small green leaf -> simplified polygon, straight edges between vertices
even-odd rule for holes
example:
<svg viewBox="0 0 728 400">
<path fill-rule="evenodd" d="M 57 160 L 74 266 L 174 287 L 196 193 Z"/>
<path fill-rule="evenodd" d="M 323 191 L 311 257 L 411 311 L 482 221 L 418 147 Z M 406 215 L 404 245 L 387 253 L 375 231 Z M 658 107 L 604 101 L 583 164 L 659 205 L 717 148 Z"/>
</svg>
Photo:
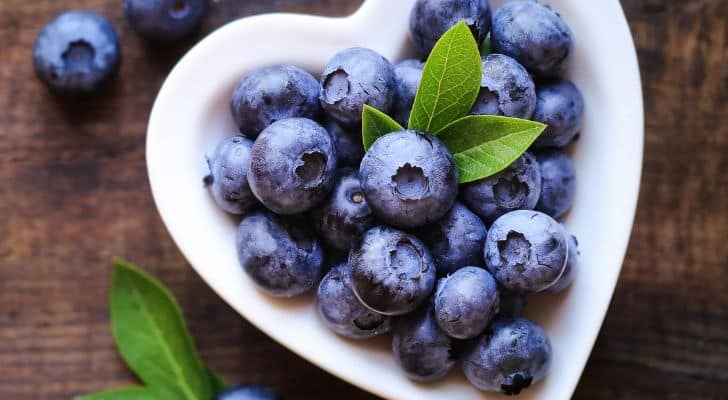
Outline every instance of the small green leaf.
<svg viewBox="0 0 728 400">
<path fill-rule="evenodd" d="M 220 374 L 213 370 L 207 367 L 208 372 L 211 382 L 214 393 L 217 394 L 226 389 L 228 385 L 226 381 Z"/>
<path fill-rule="evenodd" d="M 409 122 L 409 128 L 436 134 L 449 123 L 469 113 L 476 99 L 480 89 L 481 75 L 481 60 L 477 44 L 471 32 L 465 22 L 461 21 L 445 33 L 435 45 L 424 67 L 421 82 L 415 98 Z"/>
<path fill-rule="evenodd" d="M 204 400 L 212 398 L 214 394 L 210 376 L 199 358 L 177 302 L 164 286 L 139 268 L 121 261 L 115 261 L 111 289 L 111 327 L 118 349 L 128 365 L 136 374 L 159 399 L 182 400 Z"/>
<path fill-rule="evenodd" d="M 483 41 L 480 47 L 480 53 L 482 58 L 484 58 L 490 54 L 491 54 L 492 50 L 491 38 L 489 34 Z"/>
<path fill-rule="evenodd" d="M 405 129 L 389 116 L 373 107 L 365 104 L 362 113 L 362 137 L 365 150 L 368 150 L 371 145 L 380 137 L 388 133 L 399 131 Z"/>
<path fill-rule="evenodd" d="M 75 397 L 74 400 L 159 400 L 157 396 L 146 388 L 135 386 L 131 387 L 123 388 Z"/>
<path fill-rule="evenodd" d="M 485 178 L 503 170 L 524 153 L 545 129 L 546 125 L 537 122 L 514 118 L 485 115 L 473 115 L 464 117 L 450 124 L 441 131 L 438 137 L 443 141 L 454 156 L 458 169 L 461 183 L 469 182 Z"/>
</svg>

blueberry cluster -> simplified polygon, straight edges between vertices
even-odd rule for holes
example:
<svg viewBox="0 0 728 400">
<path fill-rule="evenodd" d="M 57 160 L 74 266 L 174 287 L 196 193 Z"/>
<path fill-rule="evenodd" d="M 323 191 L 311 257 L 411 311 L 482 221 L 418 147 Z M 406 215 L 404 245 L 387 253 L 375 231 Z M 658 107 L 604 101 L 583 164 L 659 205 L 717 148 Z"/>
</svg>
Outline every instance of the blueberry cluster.
<svg viewBox="0 0 728 400">
<path fill-rule="evenodd" d="M 87 96 L 100 91 L 118 72 L 121 61 L 121 45 L 117 34 L 110 22 L 100 14 L 82 11 L 68 11 L 57 16 L 42 28 L 36 40 L 33 51 L 33 63 L 38 78 L 53 92 L 61 96 L 75 98 Z M 166 43 L 179 40 L 191 34 L 200 23 L 208 7 L 209 0 L 123 0 L 123 8 L 127 19 L 136 32 L 151 42 Z"/>
<path fill-rule="evenodd" d="M 316 289 L 316 309 L 324 324 L 340 336 L 361 340 L 392 331 L 392 353 L 410 379 L 429 382 L 445 376 L 460 359 L 467 379 L 479 389 L 515 394 L 544 377 L 551 361 L 551 345 L 543 328 L 521 316 L 525 296 L 535 292 L 561 292 L 571 284 L 578 268 L 577 242 L 559 221 L 574 203 L 575 169 L 564 148 L 579 132 L 584 107 L 580 91 L 570 82 L 558 78 L 572 51 L 572 34 L 557 12 L 535 1 L 511 1 L 492 14 L 487 0 L 418 0 L 409 21 L 414 46 L 425 55 L 442 34 L 463 19 L 480 41 L 489 33 L 495 53 L 483 57 L 481 89 L 471 113 L 529 118 L 549 125 L 531 149 L 498 174 L 460 186 L 454 158 L 442 141 L 428 132 L 402 130 L 379 137 L 365 153 L 359 136 L 363 105 L 371 105 L 406 125 L 423 71 L 423 62 L 412 58 L 395 65 L 371 49 L 347 48 L 334 56 L 318 79 L 294 65 L 273 65 L 246 73 L 231 94 L 230 109 L 240 134 L 222 140 L 208 158 L 209 174 L 204 180 L 215 202 L 226 212 L 242 215 L 236 239 L 240 265 L 260 289 L 275 297 L 291 297 Z"/>
</svg>

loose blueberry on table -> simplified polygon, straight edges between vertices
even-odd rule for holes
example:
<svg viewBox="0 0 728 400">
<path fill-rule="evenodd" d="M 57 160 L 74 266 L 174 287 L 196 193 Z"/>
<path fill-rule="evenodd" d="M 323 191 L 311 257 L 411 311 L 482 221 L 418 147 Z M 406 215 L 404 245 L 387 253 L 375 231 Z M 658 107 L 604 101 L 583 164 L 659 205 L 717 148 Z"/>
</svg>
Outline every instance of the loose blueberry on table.
<svg viewBox="0 0 728 400">
<path fill-rule="evenodd" d="M 132 27 L 142 36 L 146 39 L 157 42 L 170 42 L 178 40 L 190 34 L 200 23 L 208 7 L 209 0 L 124 0 L 123 5 L 126 16 Z"/>
<path fill-rule="evenodd" d="M 583 97 L 574 84 L 560 77 L 573 51 L 571 32 L 557 12 L 535 1 L 511 1 L 493 15 L 487 0 L 417 0 L 409 19 L 412 43 L 428 60 L 409 59 L 396 64 L 368 48 L 343 49 L 325 66 L 318 82 L 310 72 L 289 64 L 263 67 L 245 74 L 230 96 L 231 117 L 243 135 L 223 139 L 208 158 L 209 174 L 205 180 L 215 203 L 230 214 L 242 214 L 237 236 L 238 259 L 245 272 L 260 289 L 273 296 L 292 297 L 316 289 L 316 307 L 321 323 L 340 337 L 362 340 L 392 332 L 393 357 L 408 378 L 422 382 L 443 378 L 461 358 L 464 375 L 478 389 L 514 395 L 544 378 L 551 361 L 551 344 L 543 328 L 520 316 L 527 296 L 536 292 L 564 292 L 574 283 L 579 255 L 576 240 L 559 221 L 574 204 L 576 171 L 564 147 L 573 141 L 581 126 L 584 113 Z M 270 397 L 233 397 L 251 388 L 239 388 L 217 398 L 226 400 Z M 479 46 L 490 31 L 491 46 Z M 478 54 L 480 48 L 493 48 L 494 54 Z"/>
<path fill-rule="evenodd" d="M 42 29 L 36 40 L 33 52 L 33 61 L 37 77 L 57 94 L 66 97 L 81 97 L 99 91 L 118 71 L 121 60 L 121 52 L 118 38 L 113 28 L 105 18 L 98 14 L 80 11 L 70 11 L 57 16 Z"/>
</svg>

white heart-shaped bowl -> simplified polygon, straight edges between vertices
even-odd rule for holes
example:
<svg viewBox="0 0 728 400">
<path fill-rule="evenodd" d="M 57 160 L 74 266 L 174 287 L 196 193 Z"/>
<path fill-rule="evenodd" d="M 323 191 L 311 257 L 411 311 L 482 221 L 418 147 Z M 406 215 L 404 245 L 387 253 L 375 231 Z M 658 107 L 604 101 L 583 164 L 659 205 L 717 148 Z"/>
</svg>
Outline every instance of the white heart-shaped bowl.
<svg viewBox="0 0 728 400">
<path fill-rule="evenodd" d="M 236 220 L 218 209 L 201 182 L 207 171 L 204 155 L 212 151 L 220 139 L 237 132 L 227 104 L 235 84 L 248 70 L 277 63 L 293 63 L 317 74 L 337 51 L 354 46 L 370 47 L 395 62 L 409 52 L 408 15 L 414 0 L 369 0 L 353 15 L 342 19 L 286 14 L 273 14 L 250 17 L 227 24 L 203 39 L 178 62 L 164 83 L 153 106 L 148 129 L 146 156 L 152 192 L 161 217 L 179 248 L 203 279 L 231 306 L 262 331 L 301 356 L 342 379 L 385 398 L 403 400 L 495 398 L 499 395 L 480 393 L 466 382 L 458 368 L 440 383 L 422 385 L 409 381 L 394 363 L 387 338 L 361 343 L 343 339 L 329 331 L 317 318 L 311 296 L 285 300 L 272 298 L 258 290 L 239 267 L 235 246 Z M 574 151 L 578 185 L 575 204 L 566 221 L 568 228 L 579 238 L 582 255 L 578 278 L 569 290 L 557 296 L 537 295 L 529 299 L 526 315 L 544 326 L 553 343 L 553 364 L 546 379 L 523 393 L 521 398 L 566 399 L 571 396 L 596 338 L 614 290 L 630 234 L 637 199 L 643 148 L 643 114 L 640 78 L 633 42 L 619 1 L 550 0 L 573 30 L 576 47 L 568 75 L 583 92 L 586 103 L 585 127 Z M 494 9 L 503 1 L 494 1 Z"/>
</svg>

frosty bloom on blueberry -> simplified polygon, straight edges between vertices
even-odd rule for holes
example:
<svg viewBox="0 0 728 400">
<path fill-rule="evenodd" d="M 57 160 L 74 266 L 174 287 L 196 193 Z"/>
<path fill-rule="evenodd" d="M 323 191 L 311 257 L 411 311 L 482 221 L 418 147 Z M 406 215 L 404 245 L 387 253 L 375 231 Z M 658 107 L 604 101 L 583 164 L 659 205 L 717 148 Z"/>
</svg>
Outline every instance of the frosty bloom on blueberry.
<svg viewBox="0 0 728 400">
<path fill-rule="evenodd" d="M 551 77 L 558 76 L 563 70 L 571 54 L 573 45 L 571 31 L 558 14 L 549 7 L 532 0 L 519 0 L 508 2 L 497 10 L 493 17 L 491 37 L 492 44 L 496 52 L 512 57 L 532 73 L 540 76 Z"/>
<path fill-rule="evenodd" d="M 434 261 L 425 245 L 417 238 L 404 232 L 386 227 L 375 227 L 365 233 L 359 246 L 352 249 L 349 259 L 352 269 L 352 279 L 354 291 L 358 299 L 366 306 L 376 312 L 389 315 L 401 315 L 412 311 L 422 304 L 433 291 L 436 273 Z"/>
<path fill-rule="evenodd" d="M 372 211 L 365 199 L 359 182 L 357 171 L 348 168 L 339 170 L 334 184 L 334 188 L 329 198 L 322 204 L 312 211 L 312 221 L 317 232 L 326 244 L 338 250 L 347 251 L 352 247 L 363 233 L 374 225 L 375 219 Z"/>
<path fill-rule="evenodd" d="M 328 132 L 332 140 L 337 157 L 337 167 L 358 167 L 364 155 L 364 152 L 360 128 L 352 128 L 343 126 L 335 121 L 333 118 L 327 117 L 324 122 L 323 125 Z"/>
<path fill-rule="evenodd" d="M 390 331 L 390 317 L 379 314 L 362 305 L 353 292 L 351 278 L 351 266 L 347 263 L 343 263 L 332 268 L 325 276 L 319 286 L 317 293 L 317 309 L 320 316 L 328 328 L 341 335 L 353 339 L 366 339 Z"/>
<path fill-rule="evenodd" d="M 235 214 L 241 214 L 252 207 L 257 201 L 250 188 L 247 179 L 250 150 L 253 142 L 243 136 L 232 136 L 222 140 L 216 148 L 213 154 L 207 158 L 210 174 L 203 179 L 210 190 L 211 194 L 218 206 L 227 212 Z"/>
<path fill-rule="evenodd" d="M 537 211 L 517 210 L 503 215 L 495 221 L 488 232 L 485 244 L 485 259 L 488 269 L 505 289 L 523 293 L 538 292 L 547 289 L 557 281 L 564 270 L 567 258 L 568 245 L 566 232 L 560 224 L 547 215 Z"/>
<path fill-rule="evenodd" d="M 405 316 L 396 318 L 393 324 L 393 332 L 392 349 L 396 362 L 404 371 L 410 379 L 424 382 L 437 380 L 441 378 L 454 367 L 456 360 L 454 347 L 455 341 L 446 334 L 436 323 L 432 302 L 428 302 L 416 311 Z"/>
<path fill-rule="evenodd" d="M 320 113 L 320 106 L 318 100 L 318 82 L 311 74 L 300 68 L 292 65 L 277 65 L 257 69 L 246 74 L 239 82 L 232 95 L 230 106 L 232 115 L 241 132 L 252 139 L 256 138 L 260 132 L 274 122 L 289 118 L 299 117 L 311 119 L 317 118 Z"/>
<path fill-rule="evenodd" d="M 372 50 L 363 48 L 350 48 L 337 53 L 324 69 L 321 79 L 320 88 L 320 98 L 321 104 L 326 112 L 340 123 L 347 125 L 355 125 L 361 122 L 362 109 L 365 103 L 385 112 L 389 111 L 392 104 L 392 98 L 395 87 L 395 77 L 394 68 L 388 60 Z"/>
<path fill-rule="evenodd" d="M 451 337 L 458 339 L 467 339 L 474 338 L 482 332 L 498 311 L 499 303 L 499 293 L 495 279 L 485 270 L 479 267 L 468 266 L 457 270 L 451 275 L 440 279 L 437 289 L 434 302 L 436 320 L 439 326 Z"/>
<path fill-rule="evenodd" d="M 323 255 L 322 249 L 312 232 L 304 227 L 303 223 L 295 219 L 285 219 L 266 211 L 254 211 L 244 215 L 237 232 L 237 251 L 240 264 L 251 279 L 262 289 L 273 296 L 290 297 L 308 291 L 317 284 L 322 275 Z"/>
<path fill-rule="evenodd" d="M 547 289 L 546 291 L 550 293 L 556 293 L 564 291 L 567 288 L 573 283 L 578 273 L 580 253 L 578 247 L 578 242 L 575 236 L 569 235 L 568 242 L 569 240 L 568 258 L 563 273 L 556 283 Z"/>
<path fill-rule="evenodd" d="M 525 153 L 503 171 L 490 177 L 465 185 L 462 191 L 463 201 L 488 224 L 507 212 L 522 209 L 533 209 L 537 204 L 542 185 L 540 172 L 538 163 L 530 153 Z"/>
<path fill-rule="evenodd" d="M 515 395 L 542 379 L 545 375 L 551 363 L 552 348 L 548 337 L 543 329 L 536 324 L 524 318 L 514 318 L 501 316 L 487 328 L 485 333 L 472 343 L 463 355 L 463 369 L 468 380 L 475 386 L 482 390 L 487 391 L 501 392 L 507 395 Z"/>
<path fill-rule="evenodd" d="M 458 173 L 452 156 L 445 145 L 435 136 L 425 133 L 409 130 L 390 133 L 377 139 L 365 155 L 361 163 L 359 176 L 366 200 L 377 216 L 392 225 L 403 228 L 415 228 L 437 220 L 450 210 L 454 203 L 458 192 Z"/>
<path fill-rule="evenodd" d="M 336 164 L 336 155 L 329 134 L 316 122 L 303 118 L 290 118 L 273 123 L 264 130 L 256 140 L 251 148 L 248 178 L 251 189 L 260 202 L 269 209 L 279 214 L 297 214 L 311 209 L 327 196 L 333 184 L 334 171 Z"/>
<path fill-rule="evenodd" d="M 36 39 L 33 51 L 33 60 L 35 71 L 40 80 L 54 92 L 62 96 L 77 97 L 91 94 L 97 91 L 116 74 L 121 62 L 121 53 L 119 41 L 116 33 L 108 21 L 99 14 L 79 11 L 70 11 L 57 16 L 43 28 Z"/>
</svg>

